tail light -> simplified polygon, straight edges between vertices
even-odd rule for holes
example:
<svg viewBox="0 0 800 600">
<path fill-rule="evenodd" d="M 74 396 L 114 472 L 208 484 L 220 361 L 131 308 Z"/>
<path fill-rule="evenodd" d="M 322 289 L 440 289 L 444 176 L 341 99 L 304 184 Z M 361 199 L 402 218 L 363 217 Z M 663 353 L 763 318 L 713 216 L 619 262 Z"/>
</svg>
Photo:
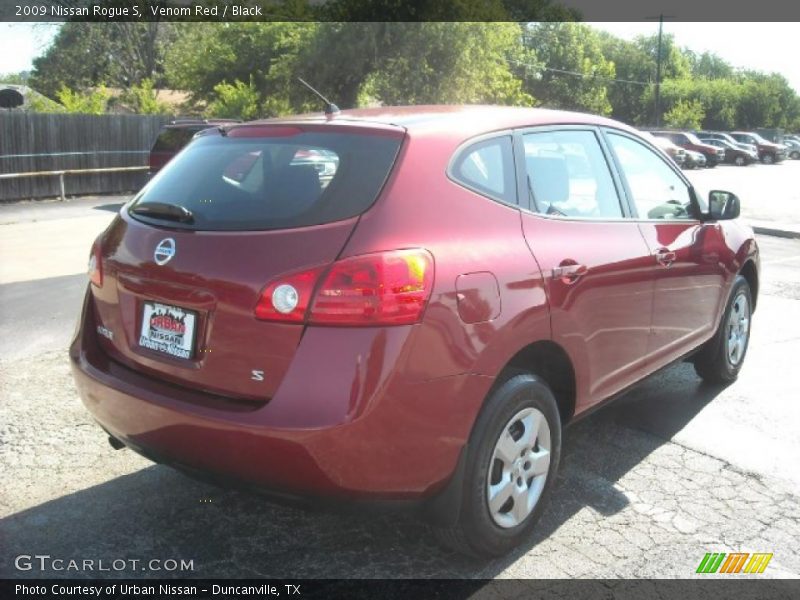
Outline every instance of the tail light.
<svg viewBox="0 0 800 600">
<path fill-rule="evenodd" d="M 255 310 L 255 317 L 261 320 L 292 322 L 303 322 L 317 281 L 324 268 L 320 267 L 306 271 L 285 276 L 267 285 L 263 291 Z"/>
<path fill-rule="evenodd" d="M 88 275 L 92 284 L 98 287 L 102 287 L 103 281 L 103 272 L 102 265 L 101 248 L 99 242 L 96 240 L 92 246 L 88 263 Z"/>
<path fill-rule="evenodd" d="M 337 261 L 327 269 L 317 268 L 279 278 L 266 286 L 255 309 L 255 316 L 263 320 L 349 326 L 390 325 L 412 324 L 420 320 L 432 290 L 434 265 L 431 254 L 421 249 L 382 252 L 353 257 Z"/>
</svg>

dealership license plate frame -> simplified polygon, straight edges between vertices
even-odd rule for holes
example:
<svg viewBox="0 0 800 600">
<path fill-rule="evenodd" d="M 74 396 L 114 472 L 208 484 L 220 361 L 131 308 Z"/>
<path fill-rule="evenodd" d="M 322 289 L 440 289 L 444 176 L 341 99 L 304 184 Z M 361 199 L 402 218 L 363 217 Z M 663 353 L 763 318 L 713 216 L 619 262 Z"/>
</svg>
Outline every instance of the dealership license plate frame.
<svg viewBox="0 0 800 600">
<path fill-rule="evenodd" d="M 194 357 L 198 323 L 198 312 L 174 305 L 150 300 L 142 302 L 141 311 L 142 316 L 138 342 L 139 348 L 153 352 L 159 355 L 182 361 L 191 361 Z M 172 333 L 173 339 L 168 338 L 170 332 L 163 332 L 153 331 L 150 321 L 154 314 L 161 309 L 164 315 L 170 315 L 172 321 L 178 320 L 182 317 L 185 330 L 181 335 L 177 332 Z M 162 335 L 162 339 L 154 338 L 153 333 Z M 177 344 L 177 338 L 182 338 L 181 343 Z"/>
</svg>

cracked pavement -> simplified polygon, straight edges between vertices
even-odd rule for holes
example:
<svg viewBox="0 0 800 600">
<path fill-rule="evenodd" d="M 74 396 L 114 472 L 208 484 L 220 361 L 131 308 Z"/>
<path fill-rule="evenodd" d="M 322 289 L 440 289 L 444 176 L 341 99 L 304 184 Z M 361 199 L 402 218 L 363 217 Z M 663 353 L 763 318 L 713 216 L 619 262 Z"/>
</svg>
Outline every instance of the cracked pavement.
<svg viewBox="0 0 800 600">
<path fill-rule="evenodd" d="M 128 450 L 113 451 L 76 396 L 69 371 L 66 348 L 85 280 L 74 271 L 49 272 L 41 279 L 0 284 L 0 349 L 0 466 L 3 480 L 0 495 L 0 577 L 151 576 L 329 578 L 696 578 L 695 569 L 706 552 L 772 552 L 773 558 L 762 576 L 738 574 L 736 578 L 800 578 L 800 408 L 796 400 L 800 324 L 791 316 L 800 314 L 800 241 L 761 237 L 763 281 L 750 349 L 739 381 L 724 389 L 704 385 L 685 362 L 670 368 L 565 431 L 561 471 L 548 506 L 532 538 L 511 555 L 492 561 L 475 561 L 441 549 L 425 526 L 407 514 L 310 512 L 273 505 L 258 497 L 212 487 L 151 463 Z M 13 558 L 21 554 L 44 554 L 63 559 L 193 559 L 194 570 L 181 573 L 127 568 L 113 572 L 16 571 Z M 80 212 L 63 221 L 64 231 L 76 229 Z M 25 341 L 25 329 L 35 331 L 36 344 Z M 0 235 L 16 224 L 0 224 Z"/>
</svg>

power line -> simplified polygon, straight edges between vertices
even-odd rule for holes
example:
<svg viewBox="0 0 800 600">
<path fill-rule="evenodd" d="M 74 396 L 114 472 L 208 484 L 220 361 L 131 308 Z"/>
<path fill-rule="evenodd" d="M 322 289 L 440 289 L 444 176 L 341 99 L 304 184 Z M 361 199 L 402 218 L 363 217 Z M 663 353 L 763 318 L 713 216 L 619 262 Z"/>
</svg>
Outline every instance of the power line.
<svg viewBox="0 0 800 600">
<path fill-rule="evenodd" d="M 535 69 L 562 74 L 572 75 L 583 78 L 598 79 L 610 82 L 632 84 L 644 86 L 648 86 L 653 85 L 653 82 L 646 82 L 607 77 L 554 68 L 548 67 L 540 67 L 518 60 L 510 59 L 509 62 Z"/>
</svg>

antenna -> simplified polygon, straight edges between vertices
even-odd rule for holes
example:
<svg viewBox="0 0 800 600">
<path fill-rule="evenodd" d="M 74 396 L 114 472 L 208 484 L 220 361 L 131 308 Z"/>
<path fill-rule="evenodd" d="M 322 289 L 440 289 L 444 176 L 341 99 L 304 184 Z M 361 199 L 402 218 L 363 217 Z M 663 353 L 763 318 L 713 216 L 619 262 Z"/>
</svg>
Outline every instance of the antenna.
<svg viewBox="0 0 800 600">
<path fill-rule="evenodd" d="M 326 115 L 331 115 L 339 113 L 340 109 L 335 104 L 330 101 L 318 91 L 314 88 L 302 78 L 298 77 L 297 80 L 301 83 L 324 102 L 325 106 L 324 111 Z"/>
</svg>

